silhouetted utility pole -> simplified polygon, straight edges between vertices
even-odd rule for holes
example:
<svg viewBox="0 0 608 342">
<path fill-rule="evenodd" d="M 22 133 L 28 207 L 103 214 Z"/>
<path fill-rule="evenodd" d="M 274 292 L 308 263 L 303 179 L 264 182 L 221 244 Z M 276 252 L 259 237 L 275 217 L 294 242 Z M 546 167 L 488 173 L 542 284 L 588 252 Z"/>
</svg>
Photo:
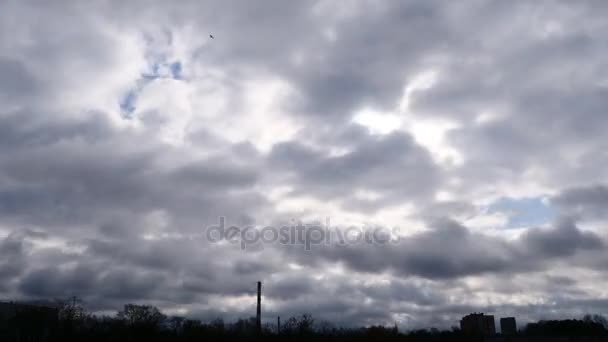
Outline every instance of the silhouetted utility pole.
<svg viewBox="0 0 608 342">
<path fill-rule="evenodd" d="M 257 307 L 256 324 L 257 332 L 260 333 L 261 331 L 261 290 L 262 284 L 259 280 L 257 283 Z"/>
<path fill-rule="evenodd" d="M 277 316 L 277 334 L 280 334 L 281 330 L 281 325 L 280 316 Z"/>
</svg>

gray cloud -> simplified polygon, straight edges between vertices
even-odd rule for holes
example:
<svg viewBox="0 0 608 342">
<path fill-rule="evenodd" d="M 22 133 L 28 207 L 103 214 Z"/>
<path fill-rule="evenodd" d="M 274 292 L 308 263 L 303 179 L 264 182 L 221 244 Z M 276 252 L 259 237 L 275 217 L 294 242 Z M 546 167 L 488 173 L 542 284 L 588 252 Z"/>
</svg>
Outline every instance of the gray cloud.
<svg viewBox="0 0 608 342">
<path fill-rule="evenodd" d="M 313 193 L 322 198 L 337 198 L 343 200 L 346 206 L 351 206 L 361 210 L 368 208 L 376 208 L 408 198 L 419 199 L 430 196 L 439 178 L 439 172 L 427 152 L 413 141 L 408 135 L 395 133 L 385 137 L 371 137 L 365 133 L 357 132 L 359 140 L 352 146 L 352 150 L 343 155 L 331 156 L 325 151 L 317 151 L 297 143 L 284 143 L 275 146 L 270 155 L 271 164 L 292 174 L 287 179 L 298 187 L 294 190 L 294 194 Z M 357 187 L 363 190 L 373 191 L 380 194 L 380 198 L 372 200 L 359 200 L 353 197 Z"/>
<path fill-rule="evenodd" d="M 605 255 L 605 242 L 594 233 L 581 231 L 572 220 L 559 220 L 552 228 L 532 228 L 517 239 L 512 241 L 473 232 L 468 228 L 450 220 L 440 220 L 435 222 L 431 230 L 405 237 L 401 237 L 397 243 L 385 245 L 356 244 L 352 245 L 324 247 L 320 246 L 315 253 L 332 262 L 343 262 L 351 269 L 362 272 L 373 273 L 390 270 L 404 276 L 416 276 L 429 279 L 456 279 L 461 277 L 488 274 L 537 272 L 555 261 L 564 260 L 577 254 L 592 253 L 596 255 Z M 303 262 L 315 262 L 307 253 L 300 257 Z M 594 264 L 588 263 L 586 267 L 595 268 Z"/>
<path fill-rule="evenodd" d="M 552 202 L 561 207 L 567 212 L 573 215 L 577 215 L 588 218 L 605 218 L 606 204 L 608 204 L 608 187 L 601 184 L 596 184 L 591 186 L 576 188 L 570 188 L 565 190 L 553 198 Z"/>
<path fill-rule="evenodd" d="M 542 256 L 557 257 L 570 255 L 574 253 L 578 250 L 592 250 L 603 249 L 604 245 L 603 241 L 595 234 L 588 232 L 581 232 L 574 224 L 571 220 L 565 220 L 558 223 L 555 229 L 544 231 L 540 231 L 536 230 L 528 231 L 524 237 L 527 246 L 532 253 L 537 253 Z"/>
<path fill-rule="evenodd" d="M 27 261 L 23 246 L 23 241 L 15 236 L 9 236 L 0 242 L 0 254 L 2 261 L 0 264 L 0 279 L 2 279 L 4 285 L 0 288 L 4 291 L 8 291 L 7 285 L 15 278 L 21 275 L 26 265 Z"/>
</svg>

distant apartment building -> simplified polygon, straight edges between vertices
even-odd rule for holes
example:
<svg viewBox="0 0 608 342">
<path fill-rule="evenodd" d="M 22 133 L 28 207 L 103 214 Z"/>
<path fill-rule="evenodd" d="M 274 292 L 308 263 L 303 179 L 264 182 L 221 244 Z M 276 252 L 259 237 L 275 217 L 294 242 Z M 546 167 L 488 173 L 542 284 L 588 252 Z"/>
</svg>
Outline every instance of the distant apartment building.
<svg viewBox="0 0 608 342">
<path fill-rule="evenodd" d="M 473 313 L 463 317 L 460 322 L 460 326 L 462 331 L 466 334 L 487 335 L 493 335 L 496 333 L 494 316 L 490 315 L 485 315 L 482 313 Z"/>
<path fill-rule="evenodd" d="M 513 335 L 517 333 L 517 330 L 516 321 L 514 317 L 505 317 L 500 319 L 501 333 L 504 335 Z"/>
</svg>

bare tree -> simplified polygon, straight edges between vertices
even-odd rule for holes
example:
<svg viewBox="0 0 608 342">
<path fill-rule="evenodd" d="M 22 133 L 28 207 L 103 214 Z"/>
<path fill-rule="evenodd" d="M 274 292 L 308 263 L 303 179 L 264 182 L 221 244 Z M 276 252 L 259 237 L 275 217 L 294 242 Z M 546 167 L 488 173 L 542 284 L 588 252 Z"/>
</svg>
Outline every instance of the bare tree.
<svg viewBox="0 0 608 342">
<path fill-rule="evenodd" d="M 153 306 L 130 304 L 126 304 L 121 312 L 120 310 L 117 315 L 119 319 L 124 320 L 128 326 L 137 327 L 158 328 L 167 317 L 159 311 L 159 309 Z"/>
</svg>

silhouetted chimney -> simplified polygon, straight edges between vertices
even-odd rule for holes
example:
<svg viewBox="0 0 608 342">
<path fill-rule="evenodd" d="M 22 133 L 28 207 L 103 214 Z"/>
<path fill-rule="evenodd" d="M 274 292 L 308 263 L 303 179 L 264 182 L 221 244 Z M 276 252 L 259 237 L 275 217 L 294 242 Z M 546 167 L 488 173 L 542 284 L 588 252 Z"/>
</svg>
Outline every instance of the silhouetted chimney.
<svg viewBox="0 0 608 342">
<path fill-rule="evenodd" d="M 257 283 L 257 308 L 256 323 L 256 327 L 258 332 L 261 332 L 261 288 L 262 284 L 259 280 Z"/>
</svg>

